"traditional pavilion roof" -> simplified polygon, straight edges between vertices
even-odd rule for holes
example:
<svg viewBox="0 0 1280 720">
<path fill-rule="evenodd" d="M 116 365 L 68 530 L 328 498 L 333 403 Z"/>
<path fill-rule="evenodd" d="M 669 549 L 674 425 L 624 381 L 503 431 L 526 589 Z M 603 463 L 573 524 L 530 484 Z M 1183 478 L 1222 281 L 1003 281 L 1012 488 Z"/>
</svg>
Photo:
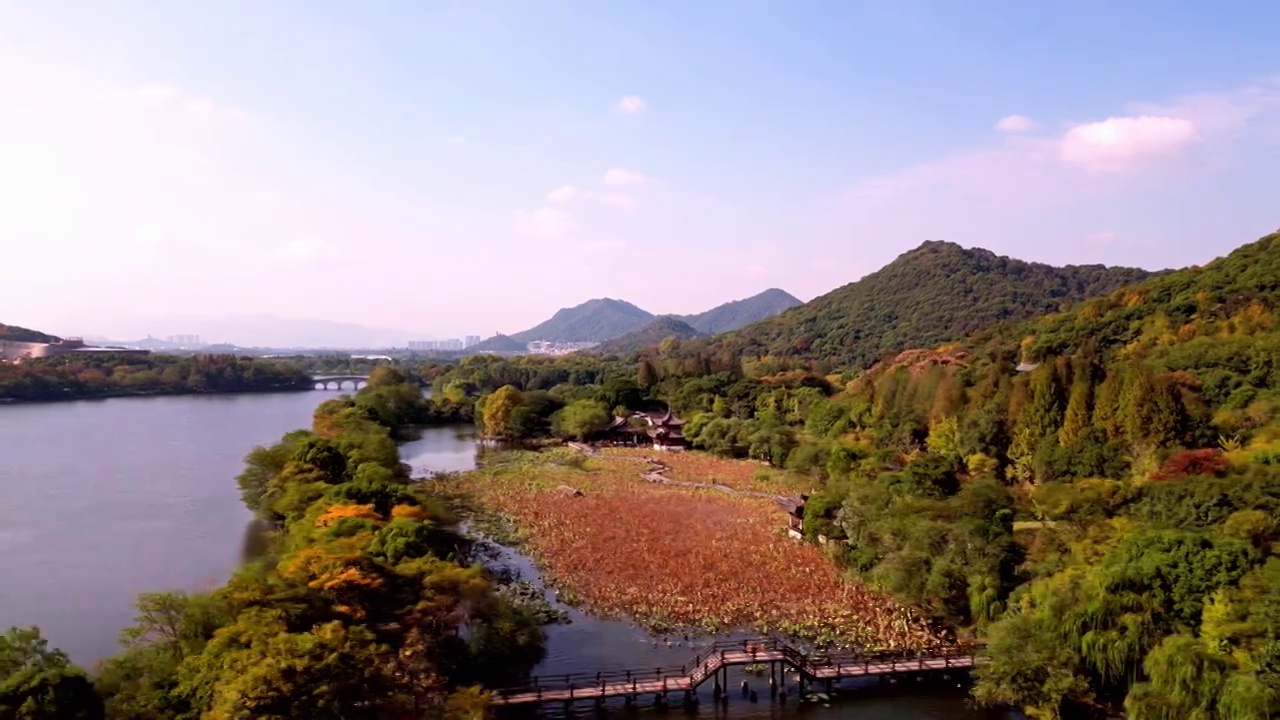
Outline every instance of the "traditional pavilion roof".
<svg viewBox="0 0 1280 720">
<path fill-rule="evenodd" d="M 651 438 L 683 439 L 682 435 L 677 428 L 669 427 L 650 427 L 647 433 Z"/>
</svg>

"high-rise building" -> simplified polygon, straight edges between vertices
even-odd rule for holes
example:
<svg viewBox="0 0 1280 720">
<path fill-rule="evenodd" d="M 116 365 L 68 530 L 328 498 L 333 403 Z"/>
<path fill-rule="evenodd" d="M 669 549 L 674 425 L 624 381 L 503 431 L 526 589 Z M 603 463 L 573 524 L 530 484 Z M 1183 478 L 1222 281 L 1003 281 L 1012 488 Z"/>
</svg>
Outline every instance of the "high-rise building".
<svg viewBox="0 0 1280 720">
<path fill-rule="evenodd" d="M 478 344 L 481 342 L 481 337 L 474 335 L 467 335 L 464 340 L 464 348 L 468 348 Z"/>
<path fill-rule="evenodd" d="M 179 334 L 166 337 L 167 342 L 189 347 L 200 345 L 201 343 L 199 335 L 191 334 Z"/>
</svg>

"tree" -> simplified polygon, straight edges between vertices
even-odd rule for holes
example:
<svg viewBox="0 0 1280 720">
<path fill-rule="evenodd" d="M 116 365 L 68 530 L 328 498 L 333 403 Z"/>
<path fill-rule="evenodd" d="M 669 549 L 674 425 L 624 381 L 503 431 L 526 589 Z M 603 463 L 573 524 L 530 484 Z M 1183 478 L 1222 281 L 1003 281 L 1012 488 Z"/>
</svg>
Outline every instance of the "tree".
<svg viewBox="0 0 1280 720">
<path fill-rule="evenodd" d="M 512 420 L 523 403 L 522 393 L 513 385 L 505 385 L 488 396 L 485 400 L 483 412 L 483 429 L 486 436 L 497 438 L 508 438 L 515 437 L 512 433 Z"/>
<path fill-rule="evenodd" d="M 1064 447 L 1070 447 L 1076 444 L 1085 434 L 1089 428 L 1093 390 L 1092 385 L 1092 379 L 1087 372 L 1079 372 L 1073 382 L 1070 391 L 1062 427 L 1058 434 L 1059 443 Z"/>
<path fill-rule="evenodd" d="M 403 372 L 396 368 L 390 365 L 379 365 L 372 370 L 366 383 L 367 388 L 389 387 L 404 384 L 408 382 L 407 378 Z"/>
<path fill-rule="evenodd" d="M 304 467 L 315 470 L 322 474 L 327 482 L 336 483 L 343 481 L 347 471 L 346 458 L 337 444 L 325 438 L 311 437 L 299 443 L 293 453 L 293 460 Z"/>
<path fill-rule="evenodd" d="M 36 627 L 23 629 L 12 628 L 0 638 L 0 717 L 19 720 L 96 720 L 103 717 L 103 704 L 83 671 L 73 665 L 63 651 L 51 649 Z"/>
<path fill-rule="evenodd" d="M 289 632 L 279 612 L 252 610 L 242 613 L 237 622 L 218 635 L 203 654 L 185 665 L 183 691 L 200 700 L 195 704 L 209 708 L 200 716 L 209 720 L 235 720 L 248 717 L 264 720 L 284 720 L 301 717 L 331 720 L 378 717 L 395 701 L 386 671 L 392 658 L 388 648 L 378 643 L 369 630 L 358 626 L 347 627 L 337 621 L 317 625 L 305 632 Z"/>
<path fill-rule="evenodd" d="M 553 415 L 552 421 L 555 434 L 560 437 L 582 440 L 607 428 L 610 422 L 610 415 L 606 406 L 600 401 L 585 399 L 573 402 Z"/>
<path fill-rule="evenodd" d="M 959 423 L 955 416 L 951 416 L 934 423 L 926 440 L 926 445 L 929 452 L 935 454 L 953 464 L 959 464 L 962 458 Z"/>
<path fill-rule="evenodd" d="M 658 372 L 653 363 L 650 359 L 646 357 L 639 362 L 637 370 L 637 381 L 643 387 L 650 388 L 657 384 L 660 378 Z"/>
</svg>

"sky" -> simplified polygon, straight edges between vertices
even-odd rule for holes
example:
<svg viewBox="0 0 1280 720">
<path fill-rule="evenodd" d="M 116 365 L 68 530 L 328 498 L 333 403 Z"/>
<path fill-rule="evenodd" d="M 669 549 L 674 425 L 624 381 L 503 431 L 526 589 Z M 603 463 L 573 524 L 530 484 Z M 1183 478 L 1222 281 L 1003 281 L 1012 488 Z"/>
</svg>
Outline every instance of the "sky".
<svg viewBox="0 0 1280 720">
<path fill-rule="evenodd" d="M 1152 269 L 1201 264 L 1280 227 L 1280 43 L 1280 3 L 1054 2 L 652 0 L 645 3 L 471 0 L 414 2 L 63 0 L 0 0 L 0 321 L 58 333 L 133 337 L 200 330 L 202 318 L 265 315 L 359 323 L 437 337 L 519 331 L 592 297 L 624 298 L 654 313 L 693 313 L 776 286 L 807 300 L 875 270 L 925 240 L 946 240 L 1032 261 L 1134 265 Z"/>
</svg>

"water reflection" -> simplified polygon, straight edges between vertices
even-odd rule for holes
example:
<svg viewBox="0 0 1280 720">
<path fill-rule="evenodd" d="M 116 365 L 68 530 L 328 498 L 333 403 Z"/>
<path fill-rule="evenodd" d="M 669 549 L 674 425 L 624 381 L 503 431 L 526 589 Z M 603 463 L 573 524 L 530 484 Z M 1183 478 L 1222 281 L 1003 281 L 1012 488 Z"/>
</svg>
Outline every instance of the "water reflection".
<svg viewBox="0 0 1280 720">
<path fill-rule="evenodd" d="M 475 468 L 477 448 L 474 428 L 470 426 L 414 427 L 409 438 L 400 444 L 400 456 L 402 461 L 410 466 L 413 477 L 419 478 L 445 472 L 464 472 Z"/>
</svg>

